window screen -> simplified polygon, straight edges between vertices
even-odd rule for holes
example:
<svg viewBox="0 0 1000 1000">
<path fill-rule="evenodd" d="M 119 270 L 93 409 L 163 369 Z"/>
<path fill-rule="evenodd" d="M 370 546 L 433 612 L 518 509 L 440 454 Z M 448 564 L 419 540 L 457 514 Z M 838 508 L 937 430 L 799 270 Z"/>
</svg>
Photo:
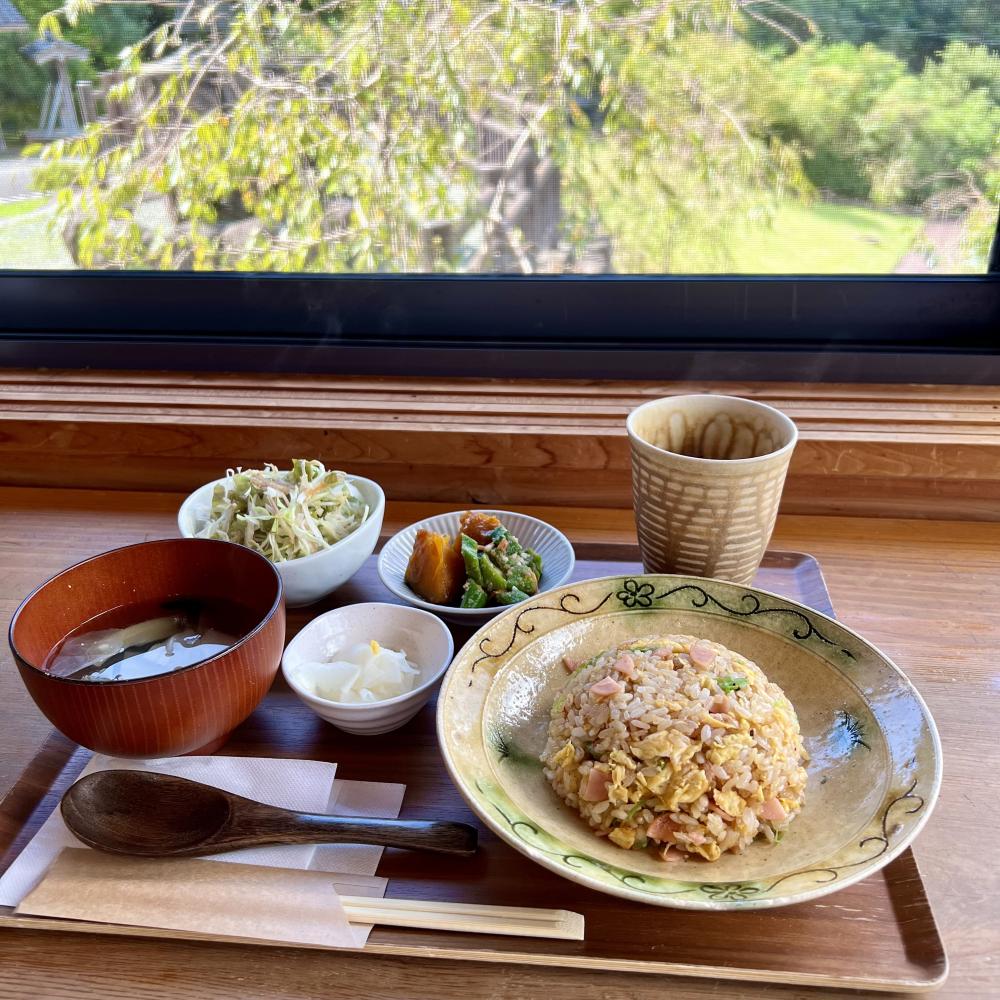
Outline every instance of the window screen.
<svg viewBox="0 0 1000 1000">
<path fill-rule="evenodd" d="M 1000 193 L 1000 40 L 994 0 L 524 0 L 255 0 L 153 4 L 0 0 L 0 268 L 261 272 L 329 274 L 956 274 L 985 272 Z"/>
</svg>

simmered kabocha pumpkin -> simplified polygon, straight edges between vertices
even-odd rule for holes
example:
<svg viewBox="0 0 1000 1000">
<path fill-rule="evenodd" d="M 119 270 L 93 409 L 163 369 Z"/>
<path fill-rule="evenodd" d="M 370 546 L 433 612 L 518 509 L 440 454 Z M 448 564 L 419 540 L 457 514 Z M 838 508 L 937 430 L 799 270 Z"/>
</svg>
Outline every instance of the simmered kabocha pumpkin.
<svg viewBox="0 0 1000 1000">
<path fill-rule="evenodd" d="M 459 601 L 466 578 L 465 562 L 460 552 L 456 552 L 450 536 L 422 529 L 417 532 L 412 554 L 406 570 L 405 581 L 416 594 L 428 602 L 436 604 L 454 604 Z"/>
<path fill-rule="evenodd" d="M 459 533 L 456 539 L 456 548 L 460 545 L 461 536 L 464 535 L 471 538 L 479 545 L 485 546 L 491 542 L 493 532 L 502 525 L 500 520 L 494 516 L 483 512 L 472 512 L 466 511 L 461 516 Z"/>
<path fill-rule="evenodd" d="M 519 603 L 538 592 L 542 570 L 542 559 L 535 551 L 523 547 L 495 516 L 484 512 L 465 512 L 461 515 L 459 533 L 453 538 L 423 529 L 418 531 L 405 576 L 406 582 L 418 596 L 434 604 L 456 604 L 471 609 Z"/>
</svg>

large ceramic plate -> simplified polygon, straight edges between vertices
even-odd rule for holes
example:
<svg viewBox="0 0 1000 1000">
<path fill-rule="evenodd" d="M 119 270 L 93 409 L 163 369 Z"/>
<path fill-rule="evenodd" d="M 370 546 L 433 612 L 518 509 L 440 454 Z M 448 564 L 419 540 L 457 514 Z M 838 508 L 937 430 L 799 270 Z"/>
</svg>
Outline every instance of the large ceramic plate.
<svg viewBox="0 0 1000 1000">
<path fill-rule="evenodd" d="M 785 905 L 823 896 L 865 878 L 895 858 L 919 832 L 934 806 L 941 779 L 941 750 L 935 726 L 923 700 L 901 671 L 875 647 L 839 623 L 808 608 L 769 593 L 717 581 L 674 576 L 641 576 L 632 578 L 609 577 L 565 586 L 512 608 L 479 630 L 460 652 L 443 682 L 437 717 L 440 744 L 450 775 L 473 809 L 501 837 L 526 856 L 568 878 L 601 891 L 655 905 L 702 909 L 751 908 Z M 584 658 L 627 639 L 654 633 L 683 633 L 716 640 L 756 661 L 785 691 L 796 709 L 810 758 L 805 805 L 778 845 L 757 841 L 742 855 L 725 855 L 713 864 L 696 860 L 665 863 L 642 851 L 626 851 L 591 833 L 584 821 L 558 799 L 543 775 L 538 756 L 544 746 L 550 708 L 566 677 L 562 656 Z"/>
</svg>

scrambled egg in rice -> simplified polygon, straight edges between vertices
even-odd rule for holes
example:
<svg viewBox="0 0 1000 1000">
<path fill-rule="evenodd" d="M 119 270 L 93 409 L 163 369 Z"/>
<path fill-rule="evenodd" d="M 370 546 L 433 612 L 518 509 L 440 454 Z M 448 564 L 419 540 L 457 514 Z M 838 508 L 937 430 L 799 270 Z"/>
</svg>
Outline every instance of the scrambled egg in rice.
<svg viewBox="0 0 1000 1000">
<path fill-rule="evenodd" d="M 717 643 L 684 635 L 646 636 L 627 641 L 580 664 L 566 662 L 573 673 L 553 707 L 548 740 L 542 759 L 546 775 L 559 795 L 600 834 L 623 849 L 654 849 L 663 860 L 694 854 L 712 862 L 728 851 L 741 852 L 758 836 L 776 843 L 803 804 L 806 755 L 794 709 L 782 691 L 751 661 Z"/>
</svg>

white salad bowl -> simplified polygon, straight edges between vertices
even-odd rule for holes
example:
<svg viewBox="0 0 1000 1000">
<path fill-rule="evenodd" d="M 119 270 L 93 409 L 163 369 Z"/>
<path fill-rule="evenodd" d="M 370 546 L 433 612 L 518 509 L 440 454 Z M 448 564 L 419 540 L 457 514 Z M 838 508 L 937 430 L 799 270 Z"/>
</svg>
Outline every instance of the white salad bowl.
<svg viewBox="0 0 1000 1000">
<path fill-rule="evenodd" d="M 348 479 L 357 489 L 369 507 L 368 515 L 358 528 L 340 541 L 321 551 L 295 559 L 275 563 L 283 582 L 286 605 L 290 607 L 309 605 L 328 595 L 349 580 L 361 567 L 374 550 L 379 538 L 385 507 L 385 495 L 380 486 L 370 479 L 349 475 Z M 217 484 L 229 482 L 227 476 L 204 485 L 190 495 L 179 508 L 177 522 L 182 537 L 196 537 L 198 531 L 208 521 L 213 490 Z"/>
<path fill-rule="evenodd" d="M 362 735 L 376 735 L 399 728 L 411 720 L 429 700 L 452 660 L 455 647 L 450 631 L 439 618 L 428 612 L 400 605 L 374 602 L 344 606 L 320 615 L 303 628 L 287 647 L 282 658 L 281 669 L 288 684 L 301 701 L 322 718 L 345 732 Z M 419 671 L 412 690 L 399 696 L 379 701 L 359 703 L 336 702 L 318 697 L 304 688 L 296 670 L 303 664 L 312 661 L 329 661 L 338 651 L 354 644 L 372 640 L 386 648 L 403 652 L 411 665 Z"/>
<path fill-rule="evenodd" d="M 390 538 L 381 551 L 377 565 L 378 575 L 387 589 L 400 599 L 416 607 L 433 612 L 452 622 L 477 628 L 505 610 L 509 606 L 495 606 L 483 608 L 464 608 L 430 603 L 419 597 L 405 582 L 405 575 L 417 533 L 421 528 L 453 537 L 459 530 L 462 510 L 430 517 L 409 526 Z M 510 511 L 474 508 L 478 512 L 495 515 L 522 545 L 537 552 L 542 557 L 542 573 L 539 583 L 541 592 L 556 588 L 567 582 L 575 567 L 575 553 L 566 536 L 552 525 L 531 516 Z"/>
</svg>

